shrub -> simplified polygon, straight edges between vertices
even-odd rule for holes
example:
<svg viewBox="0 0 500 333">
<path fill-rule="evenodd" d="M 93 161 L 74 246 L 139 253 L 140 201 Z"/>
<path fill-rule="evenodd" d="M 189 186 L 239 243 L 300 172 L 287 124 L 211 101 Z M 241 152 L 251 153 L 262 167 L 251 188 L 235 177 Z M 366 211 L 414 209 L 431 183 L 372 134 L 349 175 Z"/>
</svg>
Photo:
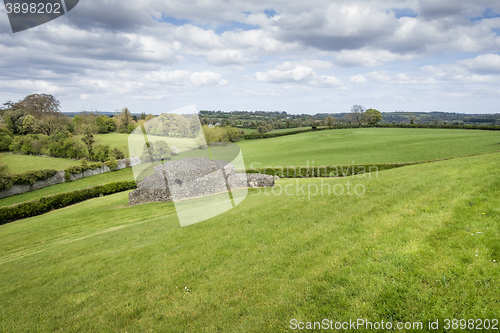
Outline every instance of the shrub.
<svg viewBox="0 0 500 333">
<path fill-rule="evenodd" d="M 0 151 L 8 151 L 9 149 L 9 145 L 10 145 L 12 141 L 12 137 L 6 133 L 4 132 L 0 132 Z"/>
<path fill-rule="evenodd" d="M 56 170 L 52 170 L 46 169 L 48 170 L 42 170 L 30 171 L 20 174 L 7 174 L 5 173 L 0 175 L 0 190 L 3 190 L 11 188 L 15 185 L 32 185 L 37 182 L 48 179 L 54 176 L 57 172 Z"/>
<path fill-rule="evenodd" d="M 116 168 L 118 164 L 117 160 L 108 160 L 110 161 L 106 161 L 105 163 L 109 168 L 111 170 L 117 169 Z"/>
<path fill-rule="evenodd" d="M 12 188 L 14 184 L 13 185 L 13 180 L 11 176 L 7 174 L 0 174 L 0 190 L 3 190 Z"/>
<path fill-rule="evenodd" d="M 30 171 L 20 174 L 12 175 L 13 181 L 14 181 L 14 185 L 31 185 L 39 181 L 45 180 L 50 178 L 54 176 L 57 172 L 56 170 L 52 170 L 46 169 L 48 170 L 40 170 Z"/>
<path fill-rule="evenodd" d="M 93 160 L 104 162 L 104 161 L 109 160 L 109 156 L 110 150 L 109 145 L 97 145 L 94 147 L 93 156 Z"/>
<path fill-rule="evenodd" d="M 135 181 L 121 181 L 123 182 L 118 182 L 101 185 L 49 196 L 34 200 L 6 207 L 0 207 L 0 225 L 20 219 L 26 218 L 38 215 L 60 208 L 92 198 L 124 191 L 136 188 Z"/>
<path fill-rule="evenodd" d="M 119 149 L 118 148 L 114 148 L 111 152 L 111 155 L 112 159 L 116 159 L 117 160 L 126 158 L 123 152 Z"/>
</svg>

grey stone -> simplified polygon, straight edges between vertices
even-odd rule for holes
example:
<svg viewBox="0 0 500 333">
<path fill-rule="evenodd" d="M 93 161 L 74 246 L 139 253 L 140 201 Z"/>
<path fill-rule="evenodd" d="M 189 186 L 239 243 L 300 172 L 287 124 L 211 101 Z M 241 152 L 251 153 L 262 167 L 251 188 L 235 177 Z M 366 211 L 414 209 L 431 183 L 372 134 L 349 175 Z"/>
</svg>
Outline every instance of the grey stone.
<svg viewBox="0 0 500 333">
<path fill-rule="evenodd" d="M 233 163 L 228 162 L 203 158 L 187 158 L 181 160 L 164 163 L 154 167 L 154 174 L 147 177 L 138 184 L 138 188 L 129 194 L 129 204 L 132 205 L 143 203 L 165 201 L 176 201 L 216 194 L 239 188 L 248 187 L 270 187 L 274 186 L 274 178 L 271 176 L 259 174 L 236 173 Z"/>
</svg>

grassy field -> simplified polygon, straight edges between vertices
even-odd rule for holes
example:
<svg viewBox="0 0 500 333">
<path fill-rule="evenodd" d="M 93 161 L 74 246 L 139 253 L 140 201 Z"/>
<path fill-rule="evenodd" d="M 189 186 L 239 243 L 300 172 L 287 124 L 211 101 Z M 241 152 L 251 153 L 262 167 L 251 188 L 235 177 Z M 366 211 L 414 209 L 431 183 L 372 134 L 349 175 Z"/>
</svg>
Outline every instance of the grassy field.
<svg viewBox="0 0 500 333">
<path fill-rule="evenodd" d="M 72 182 L 53 185 L 37 190 L 0 199 L 0 206 L 6 206 L 35 199 L 54 194 L 80 189 L 87 187 L 105 184 L 114 182 L 134 180 L 133 174 L 131 168 L 126 168 L 121 170 L 102 174 L 77 180 Z"/>
<path fill-rule="evenodd" d="M 76 160 L 62 158 L 46 157 L 39 156 L 25 155 L 6 153 L 0 153 L 0 162 L 8 167 L 10 172 L 15 173 L 21 173 L 34 170 L 46 169 L 61 170 L 74 165 L 78 165 L 80 162 Z"/>
<path fill-rule="evenodd" d="M 346 129 L 304 133 L 282 137 L 258 140 L 245 140 L 238 143 L 243 153 L 246 165 L 250 166 L 252 162 L 261 163 L 259 167 L 268 166 L 291 166 L 322 165 L 377 163 L 394 163 L 431 160 L 435 159 L 455 157 L 500 150 L 500 132 L 496 131 L 433 129 L 367 128 L 365 129 Z"/>
<path fill-rule="evenodd" d="M 335 321 L 347 321 L 365 318 L 371 321 L 414 322 L 451 318 L 499 318 L 500 308 L 500 209 L 498 202 L 500 187 L 499 153 L 495 153 L 383 171 L 369 178 L 357 178 L 280 180 L 275 189 L 252 189 L 243 203 L 224 214 L 185 228 L 180 228 L 172 203 L 157 203 L 128 207 L 127 192 L 94 199 L 40 216 L 0 226 L 0 326 L 3 331 L 80 331 L 249 332 L 290 331 L 290 321 L 320 321 L 325 318 Z M 478 141 L 488 148 L 488 132 L 463 133 L 479 148 Z M 365 190 L 364 195 L 351 195 L 355 185 Z M 323 194 L 312 195 L 314 187 L 325 189 Z M 338 194 L 344 189 L 343 195 L 328 194 L 327 185 Z M 298 190 L 280 191 L 287 185 Z"/>
<path fill-rule="evenodd" d="M 114 148 L 118 148 L 123 151 L 126 157 L 130 157 L 127 155 L 129 154 L 128 147 L 128 139 L 129 135 L 127 134 L 113 133 L 110 133 L 106 134 L 100 134 L 94 135 L 97 144 L 107 144 L 111 147 Z"/>
<path fill-rule="evenodd" d="M 291 166 L 322 165 L 377 163 L 392 163 L 420 161 L 463 156 L 500 150 L 500 131 L 434 129 L 365 128 L 367 129 L 351 129 L 329 130 L 317 132 L 310 132 L 274 138 L 255 140 L 243 140 L 237 143 L 241 148 L 246 166 L 250 167 L 253 162 L 261 163 L 253 166 Z M 128 138 L 126 134 L 115 134 L 96 135 L 99 141 L 118 147 L 126 147 Z"/>
</svg>

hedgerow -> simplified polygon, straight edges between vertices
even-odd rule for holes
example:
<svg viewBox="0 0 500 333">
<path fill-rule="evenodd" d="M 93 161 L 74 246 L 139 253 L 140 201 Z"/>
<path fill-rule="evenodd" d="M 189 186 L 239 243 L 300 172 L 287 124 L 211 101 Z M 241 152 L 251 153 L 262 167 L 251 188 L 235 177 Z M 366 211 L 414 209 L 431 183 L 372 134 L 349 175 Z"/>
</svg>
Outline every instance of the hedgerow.
<svg viewBox="0 0 500 333">
<path fill-rule="evenodd" d="M 492 125 L 462 125 L 444 124 L 440 125 L 432 124 L 379 124 L 375 125 L 364 125 L 363 128 L 373 127 L 390 128 L 424 128 L 447 129 L 464 129 L 487 130 L 500 130 L 500 126 Z M 244 139 L 256 139 L 271 138 L 302 133 L 315 131 L 339 129 L 356 128 L 360 127 L 357 125 L 336 125 L 331 128 L 325 127 L 321 127 L 308 129 L 285 131 L 287 132 L 265 133 L 254 133 L 242 135 Z"/>
<path fill-rule="evenodd" d="M 282 178 L 296 178 L 319 177 L 343 177 L 372 172 L 376 172 L 400 167 L 408 165 L 423 163 L 424 162 L 409 162 L 405 163 L 396 163 L 374 164 L 348 165 L 322 166 L 300 167 L 277 167 L 255 168 L 246 170 L 247 173 L 258 173 L 275 176 Z"/>
<path fill-rule="evenodd" d="M 54 176 L 58 172 L 55 170 L 37 170 L 35 171 L 30 171 L 20 174 L 8 174 L 0 175 L 0 190 L 3 190 L 11 188 L 15 185 L 32 185 L 37 182 L 48 179 Z"/>
<path fill-rule="evenodd" d="M 118 182 L 81 189 L 49 196 L 34 200 L 10 206 L 0 207 L 0 225 L 17 220 L 43 214 L 52 210 L 71 205 L 82 201 L 101 196 L 124 191 L 136 188 L 136 184 L 135 181 L 121 181 L 123 182 Z"/>
</svg>

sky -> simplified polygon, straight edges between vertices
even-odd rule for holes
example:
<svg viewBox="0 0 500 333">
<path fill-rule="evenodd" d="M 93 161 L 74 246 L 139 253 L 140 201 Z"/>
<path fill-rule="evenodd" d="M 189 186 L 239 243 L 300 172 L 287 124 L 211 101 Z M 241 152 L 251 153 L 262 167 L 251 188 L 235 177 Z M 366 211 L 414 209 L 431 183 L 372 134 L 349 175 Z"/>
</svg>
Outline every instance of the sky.
<svg viewBox="0 0 500 333">
<path fill-rule="evenodd" d="M 0 103 L 19 100 L 32 93 L 50 93 L 60 101 L 62 111 L 117 111 L 127 106 L 133 113 L 161 113 L 193 104 L 200 110 L 256 110 L 311 114 L 347 112 L 356 104 L 382 111 L 439 111 L 469 113 L 500 113 L 500 0 L 353 0 L 307 1 L 263 0 L 245 1 L 223 0 L 143 0 L 139 1 L 107 0 L 81 0 L 78 5 L 64 16 L 29 30 L 12 33 L 3 2 L 0 6 Z"/>
</svg>

